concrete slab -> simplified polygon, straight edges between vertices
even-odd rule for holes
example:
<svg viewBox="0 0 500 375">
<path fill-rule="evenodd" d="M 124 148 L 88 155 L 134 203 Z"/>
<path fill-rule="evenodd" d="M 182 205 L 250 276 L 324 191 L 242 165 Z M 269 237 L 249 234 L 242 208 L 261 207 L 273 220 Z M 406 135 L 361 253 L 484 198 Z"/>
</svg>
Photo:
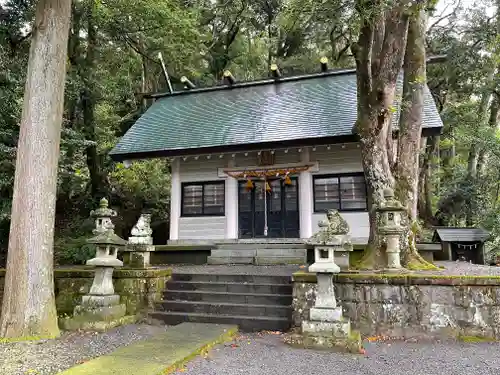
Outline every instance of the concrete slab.
<svg viewBox="0 0 500 375">
<path fill-rule="evenodd" d="M 62 372 L 59 375 L 141 375 L 160 375 L 172 373 L 192 358 L 216 344 L 229 340 L 237 331 L 237 326 L 231 325 L 196 323 L 182 323 L 168 329 L 167 332 L 119 349 L 107 355 L 99 357 L 90 361 Z"/>
</svg>

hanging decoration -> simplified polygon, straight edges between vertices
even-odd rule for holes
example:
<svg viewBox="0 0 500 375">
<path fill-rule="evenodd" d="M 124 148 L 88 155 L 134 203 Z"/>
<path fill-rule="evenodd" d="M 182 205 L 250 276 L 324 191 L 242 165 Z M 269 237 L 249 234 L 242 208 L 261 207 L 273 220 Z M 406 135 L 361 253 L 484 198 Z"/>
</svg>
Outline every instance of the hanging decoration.
<svg viewBox="0 0 500 375">
<path fill-rule="evenodd" d="M 288 173 L 287 173 L 284 180 L 285 185 L 292 185 L 292 181 Z"/>
<path fill-rule="evenodd" d="M 452 241 L 452 244 L 456 246 L 459 249 L 469 250 L 474 250 L 478 248 L 478 244 L 464 245 L 466 244 L 457 243 L 453 243 Z"/>
<path fill-rule="evenodd" d="M 272 191 L 270 190 L 272 190 L 270 185 L 269 182 L 266 181 L 265 184 L 265 189 L 267 193 L 268 191 L 268 193 Z"/>
<path fill-rule="evenodd" d="M 273 177 L 278 177 L 283 176 L 286 181 L 286 176 L 302 172 L 308 170 L 311 166 L 305 166 L 301 167 L 298 167 L 286 169 L 264 169 L 248 170 L 240 172 L 234 172 L 226 171 L 226 174 L 234 178 L 239 179 L 262 178 Z"/>
<path fill-rule="evenodd" d="M 245 187 L 247 191 L 251 191 L 254 187 L 254 185 L 251 179 L 247 179 L 247 181 Z"/>
</svg>

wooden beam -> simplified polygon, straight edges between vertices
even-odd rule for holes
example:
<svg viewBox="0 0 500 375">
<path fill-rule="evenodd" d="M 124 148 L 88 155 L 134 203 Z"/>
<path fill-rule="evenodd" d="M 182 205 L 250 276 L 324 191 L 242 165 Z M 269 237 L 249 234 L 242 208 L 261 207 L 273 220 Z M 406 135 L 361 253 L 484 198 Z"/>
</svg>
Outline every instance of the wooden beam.
<svg viewBox="0 0 500 375">
<path fill-rule="evenodd" d="M 180 79 L 181 83 L 183 83 L 185 88 L 189 90 L 189 89 L 193 89 L 197 87 L 185 76 L 182 76 Z"/>
</svg>

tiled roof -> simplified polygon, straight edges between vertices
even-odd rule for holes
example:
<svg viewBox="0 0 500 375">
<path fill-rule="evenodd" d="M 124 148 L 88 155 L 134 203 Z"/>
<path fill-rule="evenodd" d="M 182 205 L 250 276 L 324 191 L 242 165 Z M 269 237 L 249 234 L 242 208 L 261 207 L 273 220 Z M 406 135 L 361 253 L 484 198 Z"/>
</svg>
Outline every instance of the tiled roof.
<svg viewBox="0 0 500 375">
<path fill-rule="evenodd" d="M 479 228 L 437 228 L 434 233 L 437 234 L 438 239 L 444 242 L 481 242 L 485 241 L 489 238 L 489 234 L 486 230 Z"/>
<path fill-rule="evenodd" d="M 232 87 L 225 86 L 181 92 L 158 99 L 127 132 L 112 151 L 111 156 L 116 159 L 164 155 L 179 155 L 188 151 L 200 151 L 242 145 L 270 144 L 280 142 L 296 142 L 306 139 L 318 140 L 339 137 L 353 137 L 352 129 L 357 117 L 356 75 L 354 69 L 306 76 L 284 78 L 279 82 L 271 80 L 237 84 Z M 443 125 L 430 92 L 427 86 L 425 92 L 424 127 L 440 129 Z M 393 118 L 393 125 L 396 129 L 399 116 L 399 103 L 395 103 L 396 112 Z M 402 85 L 399 81 L 397 98 L 401 96 Z"/>
</svg>

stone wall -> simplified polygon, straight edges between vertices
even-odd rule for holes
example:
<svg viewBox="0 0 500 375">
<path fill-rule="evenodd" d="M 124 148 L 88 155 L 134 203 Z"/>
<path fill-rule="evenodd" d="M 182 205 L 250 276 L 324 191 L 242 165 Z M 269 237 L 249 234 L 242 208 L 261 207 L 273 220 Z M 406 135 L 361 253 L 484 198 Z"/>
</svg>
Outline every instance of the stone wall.
<svg viewBox="0 0 500 375">
<path fill-rule="evenodd" d="M 162 299 L 163 292 L 167 281 L 170 277 L 171 273 L 170 269 L 119 269 L 114 271 L 113 278 L 114 280 L 115 292 L 121 296 L 121 301 L 127 305 L 127 314 L 132 315 L 140 313 L 148 308 L 152 308 L 155 302 Z M 86 267 L 73 267 L 73 268 L 55 269 L 55 284 L 56 302 L 57 310 L 59 315 L 72 314 L 75 306 L 81 302 L 81 297 L 88 292 L 92 283 L 94 272 L 92 268 Z M 0 268 L 0 309 L 3 292 L 5 270 Z"/>
<path fill-rule="evenodd" d="M 432 276 L 405 276 L 368 274 L 339 274 L 334 277 L 336 296 L 344 311 L 344 315 L 350 318 L 352 326 L 366 336 L 427 337 L 482 337 L 500 339 L 500 277 Z M 293 321 L 295 326 L 299 327 L 303 319 L 308 319 L 310 307 L 314 304 L 317 285 L 315 274 L 300 272 L 294 275 Z"/>
</svg>

